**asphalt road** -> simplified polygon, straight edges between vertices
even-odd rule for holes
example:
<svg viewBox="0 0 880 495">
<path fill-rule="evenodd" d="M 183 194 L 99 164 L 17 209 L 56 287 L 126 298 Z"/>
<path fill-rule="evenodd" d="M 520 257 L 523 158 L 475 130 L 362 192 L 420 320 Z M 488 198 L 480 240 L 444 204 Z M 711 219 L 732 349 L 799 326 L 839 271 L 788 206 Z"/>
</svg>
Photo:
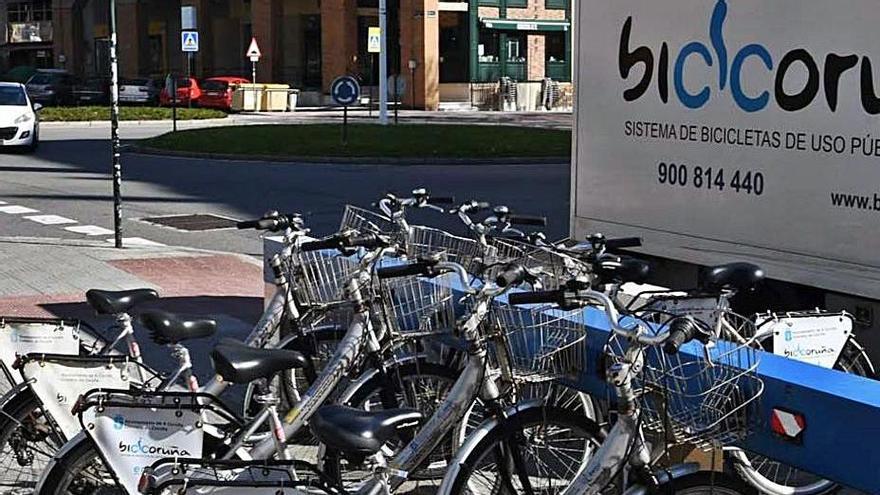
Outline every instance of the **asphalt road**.
<svg viewBox="0 0 880 495">
<path fill-rule="evenodd" d="M 227 230 L 204 232 L 183 232 L 146 223 L 140 219 L 166 215 L 209 213 L 240 219 L 254 218 L 271 209 L 305 214 L 307 225 L 317 233 L 330 233 L 337 227 L 341 210 L 346 203 L 368 206 L 388 190 L 402 194 L 420 185 L 439 195 L 454 194 L 458 200 L 477 199 L 510 206 L 515 212 L 545 215 L 551 220 L 547 231 L 552 238 L 565 235 L 568 228 L 569 164 L 547 165 L 438 166 L 428 165 L 340 165 L 184 159 L 124 153 L 123 158 L 124 235 L 170 245 L 187 246 L 259 255 L 262 245 L 256 233 Z M 0 230 L 4 235 L 73 238 L 111 238 L 105 233 L 89 237 L 63 229 L 71 224 L 45 225 L 24 217 L 38 215 L 55 215 L 89 226 L 113 229 L 111 160 L 106 127 L 43 127 L 41 148 L 33 155 L 10 152 L 0 153 L 0 202 L 36 210 L 40 213 L 11 214 L 0 212 Z M 167 125 L 142 125 L 123 128 L 123 139 L 135 139 L 165 132 Z M 455 219 L 432 214 L 423 220 L 456 227 Z"/>
</svg>

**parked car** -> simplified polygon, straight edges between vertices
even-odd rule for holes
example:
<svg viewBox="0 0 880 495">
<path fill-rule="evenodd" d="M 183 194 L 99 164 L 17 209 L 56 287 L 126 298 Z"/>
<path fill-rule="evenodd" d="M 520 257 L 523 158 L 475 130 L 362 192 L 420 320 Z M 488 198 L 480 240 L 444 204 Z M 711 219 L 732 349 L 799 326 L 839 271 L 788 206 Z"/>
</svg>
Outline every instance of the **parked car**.
<svg viewBox="0 0 880 495">
<path fill-rule="evenodd" d="M 212 77 L 204 80 L 201 84 L 202 95 L 199 100 L 199 106 L 203 107 L 214 108 L 230 112 L 232 104 L 232 97 L 235 87 L 241 84 L 248 83 L 247 79 L 235 76 L 223 76 L 221 77 Z"/>
<path fill-rule="evenodd" d="M 155 105 L 159 103 L 159 96 L 163 88 L 164 82 L 163 80 L 142 77 L 140 78 L 127 78 L 120 81 L 119 92 L 119 98 L 121 103 Z"/>
<path fill-rule="evenodd" d="M 108 78 L 92 77 L 82 81 L 78 81 L 73 85 L 72 96 L 74 104 L 86 106 L 89 105 L 107 105 L 110 101 L 110 82 Z"/>
<path fill-rule="evenodd" d="M 45 105 L 62 105 L 72 103 L 73 99 L 72 91 L 74 82 L 74 77 L 66 71 L 57 69 L 40 69 L 29 79 L 26 85 L 26 89 L 29 97 L 32 101 Z"/>
<path fill-rule="evenodd" d="M 201 89 L 196 79 L 183 76 L 176 76 L 177 95 L 176 106 L 182 106 L 197 105 L 202 94 Z M 165 106 L 171 106 L 173 103 L 172 96 L 166 82 L 160 94 L 160 105 Z"/>
<path fill-rule="evenodd" d="M 39 142 L 39 117 L 38 112 L 41 107 L 40 103 L 33 103 L 28 95 L 25 85 L 18 83 L 5 82 L 0 84 L 0 146 L 23 146 L 32 151 L 36 148 Z"/>
</svg>

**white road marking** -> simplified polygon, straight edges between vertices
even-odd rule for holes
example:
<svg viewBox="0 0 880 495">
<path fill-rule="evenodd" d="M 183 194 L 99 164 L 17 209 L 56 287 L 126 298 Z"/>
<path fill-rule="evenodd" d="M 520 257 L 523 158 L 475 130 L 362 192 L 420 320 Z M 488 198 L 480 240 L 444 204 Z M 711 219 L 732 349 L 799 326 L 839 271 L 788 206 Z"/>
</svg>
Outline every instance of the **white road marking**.
<svg viewBox="0 0 880 495">
<path fill-rule="evenodd" d="M 5 205 L 9 203 L 3 202 L 5 201 L 0 201 L 0 205 Z"/>
<path fill-rule="evenodd" d="M 165 246 L 167 245 L 157 242 L 148 240 L 143 238 L 137 237 L 125 237 L 121 240 L 123 241 L 123 246 Z M 106 239 L 106 242 L 110 243 L 114 243 L 116 239 Z"/>
<path fill-rule="evenodd" d="M 31 216 L 23 217 L 29 220 L 45 225 L 51 225 L 74 224 L 78 221 L 57 215 L 38 215 L 36 216 Z"/>
<path fill-rule="evenodd" d="M 64 229 L 71 232 L 82 234 L 90 236 L 97 236 L 112 235 L 114 232 L 111 230 L 106 229 L 102 227 L 91 225 L 79 225 L 77 226 L 65 227 Z"/>
<path fill-rule="evenodd" d="M 7 206 L 0 206 L 0 212 L 10 214 L 19 214 L 36 213 L 40 210 L 37 210 L 21 206 L 13 205 Z"/>
</svg>

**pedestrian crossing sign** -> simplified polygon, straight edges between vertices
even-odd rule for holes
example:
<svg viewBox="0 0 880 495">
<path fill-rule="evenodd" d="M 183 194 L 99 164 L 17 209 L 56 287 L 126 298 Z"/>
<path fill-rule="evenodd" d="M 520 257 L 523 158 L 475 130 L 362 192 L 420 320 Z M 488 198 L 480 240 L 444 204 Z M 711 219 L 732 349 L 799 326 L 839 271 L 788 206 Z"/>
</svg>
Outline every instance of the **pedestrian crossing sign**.
<svg viewBox="0 0 880 495">
<path fill-rule="evenodd" d="M 182 37 L 182 52 L 199 52 L 199 33 L 196 31 L 184 31 L 181 33 Z"/>
<path fill-rule="evenodd" d="M 368 32 L 368 53 L 381 53 L 381 31 L 380 27 L 369 27 Z"/>
</svg>

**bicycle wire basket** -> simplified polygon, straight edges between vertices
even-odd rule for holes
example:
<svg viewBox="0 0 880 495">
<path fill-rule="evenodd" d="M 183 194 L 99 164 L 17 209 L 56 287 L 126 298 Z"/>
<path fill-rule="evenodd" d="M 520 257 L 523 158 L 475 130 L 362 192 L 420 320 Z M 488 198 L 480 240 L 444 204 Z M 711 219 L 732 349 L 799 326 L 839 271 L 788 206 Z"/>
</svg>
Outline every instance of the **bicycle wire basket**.
<svg viewBox="0 0 880 495">
<path fill-rule="evenodd" d="M 380 281 L 381 297 L 388 322 L 392 331 L 402 336 L 413 337 L 446 333 L 455 326 L 457 300 L 449 282 L 443 283 L 450 275 L 429 279 L 421 277 L 406 277 Z"/>
<path fill-rule="evenodd" d="M 495 349 L 496 357 L 503 366 L 506 359 L 515 379 L 528 382 L 539 382 L 574 376 L 584 370 L 587 353 L 587 335 L 583 308 L 571 311 L 558 309 L 553 306 L 541 306 L 533 308 L 527 308 L 504 304 L 492 308 L 493 323 L 498 331 L 503 332 L 504 350 Z"/>
<path fill-rule="evenodd" d="M 489 269 L 483 276 L 490 279 L 508 263 L 513 263 L 524 267 L 538 277 L 536 288 L 540 287 L 543 291 L 555 289 L 569 280 L 578 277 L 589 276 L 589 269 L 585 264 L 565 254 L 557 252 L 545 247 L 539 247 L 524 241 L 507 238 L 492 237 L 488 239 L 490 248 L 490 255 L 485 259 L 492 260 L 494 269 Z"/>
<path fill-rule="evenodd" d="M 359 263 L 355 256 L 350 256 L 329 250 L 308 252 L 295 249 L 288 264 L 289 272 L 294 289 L 301 303 L 318 306 L 345 301 L 345 291 L 346 285 L 352 278 L 359 268 Z"/>
<path fill-rule="evenodd" d="M 690 443 L 702 447 L 731 444 L 747 436 L 754 428 L 757 416 L 755 410 L 763 390 L 763 384 L 756 372 L 760 360 L 753 341 L 738 343 L 721 340 L 714 340 L 707 345 L 694 341 L 682 347 L 680 351 L 672 355 L 666 354 L 659 345 L 642 348 L 643 371 L 632 380 L 641 411 L 641 424 L 646 430 L 660 434 L 677 443 Z M 613 333 L 605 350 L 611 362 L 623 362 L 630 342 Z M 728 310 L 723 310 L 721 317 L 731 326 L 739 329 L 741 335 L 754 335 L 754 324 L 748 319 Z M 661 324 L 652 326 L 659 333 L 665 331 L 676 316 L 663 315 Z M 642 314 L 642 320 L 655 319 L 657 315 Z"/>
</svg>

